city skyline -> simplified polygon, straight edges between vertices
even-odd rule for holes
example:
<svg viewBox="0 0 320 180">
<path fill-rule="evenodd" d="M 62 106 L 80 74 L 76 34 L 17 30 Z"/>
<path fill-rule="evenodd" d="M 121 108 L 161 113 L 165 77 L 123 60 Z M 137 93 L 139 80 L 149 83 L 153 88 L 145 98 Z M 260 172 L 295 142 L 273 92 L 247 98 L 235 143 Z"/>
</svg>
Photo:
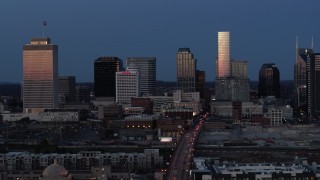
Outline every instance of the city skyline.
<svg viewBox="0 0 320 180">
<path fill-rule="evenodd" d="M 295 59 L 295 45 L 296 37 L 299 37 L 299 48 L 311 48 L 311 38 L 314 37 L 314 52 L 318 51 L 318 31 L 320 27 L 316 22 L 315 9 L 320 3 L 314 0 L 305 1 L 302 3 L 314 4 L 301 14 L 301 2 L 283 1 L 254 2 L 247 0 L 239 2 L 235 1 L 221 2 L 204 1 L 195 3 L 163 2 L 150 2 L 142 0 L 138 3 L 128 1 L 114 2 L 105 2 L 101 1 L 90 4 L 84 1 L 77 1 L 76 8 L 73 2 L 64 2 L 63 6 L 56 2 L 42 2 L 37 0 L 30 2 L 19 2 L 21 6 L 16 6 L 16 2 L 2 2 L 0 6 L 0 19 L 3 24 L 0 33 L 0 37 L 3 42 L 0 46 L 3 51 L 0 56 L 1 61 L 3 64 L 0 69 L 0 82 L 22 82 L 22 57 L 21 48 L 30 38 L 43 36 L 43 20 L 48 21 L 45 30 L 45 36 L 52 38 L 54 44 L 59 45 L 59 76 L 75 76 L 78 82 L 93 82 L 93 60 L 101 56 L 116 56 L 120 58 L 151 56 L 157 58 L 157 80 L 176 81 L 175 57 L 177 48 L 186 47 L 190 48 L 198 60 L 198 69 L 206 72 L 206 81 L 214 81 L 216 72 L 217 40 L 217 32 L 228 31 L 232 34 L 231 45 L 231 58 L 244 60 L 248 62 L 248 75 L 251 80 L 258 80 L 259 67 L 265 63 L 275 63 L 279 68 L 281 75 L 281 80 L 293 80 L 293 75 Z M 14 11 L 15 15 L 8 19 L 8 15 Z M 77 66 L 69 67 L 73 64 L 78 64 Z M 225 13 L 226 10 L 233 13 Z"/>
</svg>

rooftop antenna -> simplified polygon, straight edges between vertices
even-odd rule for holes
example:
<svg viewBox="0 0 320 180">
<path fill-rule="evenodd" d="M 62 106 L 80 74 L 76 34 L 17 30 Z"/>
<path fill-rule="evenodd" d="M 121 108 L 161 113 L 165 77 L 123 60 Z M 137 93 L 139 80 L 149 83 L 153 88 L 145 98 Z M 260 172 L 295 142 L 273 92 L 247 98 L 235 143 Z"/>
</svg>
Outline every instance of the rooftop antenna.
<svg viewBox="0 0 320 180">
<path fill-rule="evenodd" d="M 314 39 L 312 35 L 311 45 L 311 49 L 315 48 L 314 47 Z"/>
<path fill-rule="evenodd" d="M 299 42 L 298 37 L 297 35 L 296 37 L 296 62 L 297 62 L 299 50 L 298 51 L 299 45 L 298 40 Z"/>
<path fill-rule="evenodd" d="M 47 22 L 45 21 L 43 21 L 43 37 L 45 37 L 45 31 L 47 24 Z"/>
</svg>

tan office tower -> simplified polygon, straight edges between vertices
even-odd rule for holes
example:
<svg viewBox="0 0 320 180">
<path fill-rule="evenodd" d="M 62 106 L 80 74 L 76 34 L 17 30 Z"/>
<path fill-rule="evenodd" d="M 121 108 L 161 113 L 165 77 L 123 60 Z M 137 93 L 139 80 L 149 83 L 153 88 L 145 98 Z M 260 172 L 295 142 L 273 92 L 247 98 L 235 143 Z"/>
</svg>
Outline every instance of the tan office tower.
<svg viewBox="0 0 320 180">
<path fill-rule="evenodd" d="M 177 67 L 176 65 L 177 71 L 177 87 L 179 90 L 183 90 L 185 92 L 195 92 L 196 88 L 196 67 L 197 61 L 194 57 L 189 48 L 179 48 L 177 55 L 177 61 L 176 59 Z"/>
<path fill-rule="evenodd" d="M 45 109 L 49 109 L 58 108 L 58 68 L 58 46 L 50 44 L 50 38 L 32 38 L 30 44 L 23 45 L 23 104 L 24 112 L 30 113 L 35 112 L 41 112 Z"/>
<path fill-rule="evenodd" d="M 230 75 L 230 32 L 218 32 L 218 54 L 216 66 L 217 78 L 225 77 L 229 77 Z"/>
</svg>

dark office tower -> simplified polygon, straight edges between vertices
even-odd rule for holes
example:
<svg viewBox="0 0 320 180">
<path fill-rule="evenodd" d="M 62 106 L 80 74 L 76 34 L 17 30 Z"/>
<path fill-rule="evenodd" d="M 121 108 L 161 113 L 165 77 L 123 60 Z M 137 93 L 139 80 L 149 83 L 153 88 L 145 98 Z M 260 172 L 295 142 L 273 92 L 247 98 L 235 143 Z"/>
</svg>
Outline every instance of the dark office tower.
<svg viewBox="0 0 320 180">
<path fill-rule="evenodd" d="M 117 57 L 100 57 L 94 61 L 94 91 L 95 97 L 116 97 L 116 93 L 115 84 L 116 86 L 115 80 L 116 80 L 115 76 L 116 72 L 122 71 L 123 69 L 123 64 L 122 60 Z"/>
<path fill-rule="evenodd" d="M 258 95 L 261 97 L 271 96 L 275 96 L 276 98 L 280 98 L 280 73 L 277 67 L 274 63 L 269 63 L 271 64 L 263 64 L 259 72 L 259 78 L 258 91 Z"/>
<path fill-rule="evenodd" d="M 194 58 L 192 53 L 191 53 L 189 48 L 179 48 L 177 55 L 177 88 L 184 91 L 185 92 L 195 92 L 196 76 L 196 66 L 197 60 Z"/>
<path fill-rule="evenodd" d="M 59 76 L 59 102 L 60 104 L 67 103 L 75 102 L 75 91 L 76 81 L 74 76 Z"/>
<path fill-rule="evenodd" d="M 126 67 L 128 67 L 134 65 L 139 67 L 141 75 L 140 76 L 140 92 L 142 96 L 155 96 L 156 94 L 156 58 L 154 57 L 128 57 L 126 63 Z"/>
<path fill-rule="evenodd" d="M 86 86 L 76 86 L 76 88 L 75 99 L 77 103 L 89 103 L 90 101 L 90 88 Z"/>
<path fill-rule="evenodd" d="M 205 71 L 196 70 L 196 92 L 200 92 L 200 98 L 204 99 L 202 98 L 204 98 L 205 88 Z"/>
<path fill-rule="evenodd" d="M 308 108 L 308 112 L 309 116 L 315 117 L 320 115 L 320 53 L 311 53 L 306 52 L 308 60 L 307 61 L 307 94 L 308 98 L 307 100 Z"/>
<path fill-rule="evenodd" d="M 50 43 L 50 38 L 32 38 L 30 44 L 23 45 L 23 104 L 24 112 L 32 113 L 33 112 L 42 112 L 46 109 L 51 109 L 58 108 L 59 99 L 58 98 L 58 46 Z"/>
<path fill-rule="evenodd" d="M 313 49 L 296 48 L 296 61 L 294 67 L 294 84 L 295 100 L 295 104 L 297 107 L 301 107 L 307 104 L 307 63 L 309 58 L 307 57 L 314 57 L 310 55 L 313 54 Z"/>
</svg>

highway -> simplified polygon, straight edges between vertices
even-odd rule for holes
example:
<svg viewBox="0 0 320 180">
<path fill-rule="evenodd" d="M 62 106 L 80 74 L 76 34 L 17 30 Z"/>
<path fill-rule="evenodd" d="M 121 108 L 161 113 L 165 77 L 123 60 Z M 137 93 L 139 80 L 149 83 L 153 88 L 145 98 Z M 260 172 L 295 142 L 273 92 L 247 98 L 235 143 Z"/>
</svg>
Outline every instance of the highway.
<svg viewBox="0 0 320 180">
<path fill-rule="evenodd" d="M 199 123 L 193 128 L 187 131 L 181 138 L 177 146 L 174 154 L 172 157 L 171 162 L 169 166 L 167 176 L 167 180 L 188 180 L 191 178 L 190 175 L 190 170 L 192 169 L 193 155 L 194 150 L 195 142 L 200 131 L 203 123 L 203 119 L 201 119 Z"/>
</svg>

